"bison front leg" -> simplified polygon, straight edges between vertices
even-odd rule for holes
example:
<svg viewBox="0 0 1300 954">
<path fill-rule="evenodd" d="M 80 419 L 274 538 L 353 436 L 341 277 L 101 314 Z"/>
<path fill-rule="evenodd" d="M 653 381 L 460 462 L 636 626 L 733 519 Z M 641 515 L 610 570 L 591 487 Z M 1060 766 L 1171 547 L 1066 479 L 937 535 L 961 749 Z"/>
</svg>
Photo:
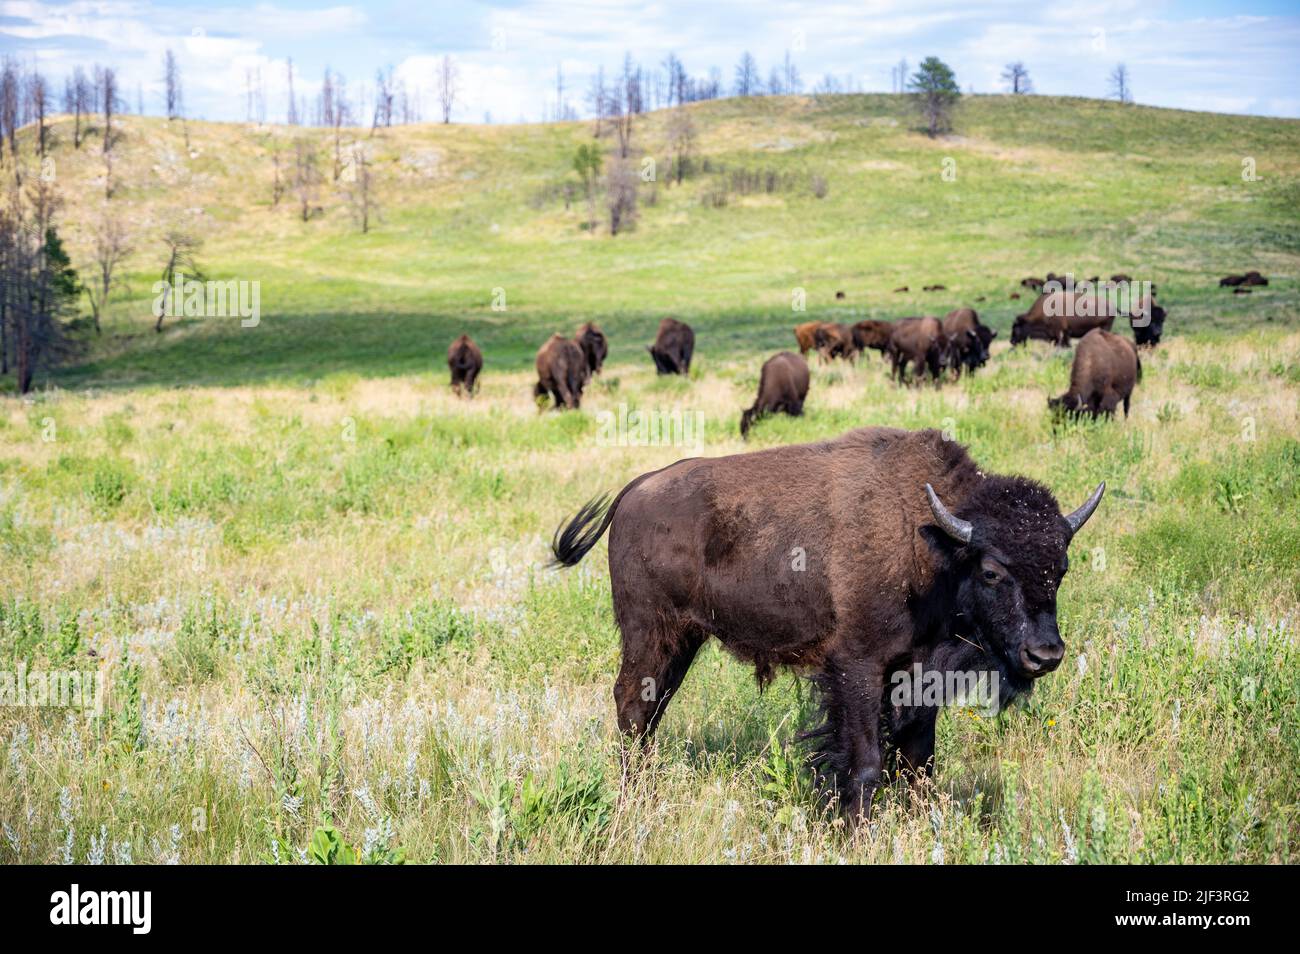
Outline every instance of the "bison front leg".
<svg viewBox="0 0 1300 954">
<path fill-rule="evenodd" d="M 813 764 L 823 785 L 832 788 L 840 800 L 841 810 L 849 817 L 855 819 L 868 817 L 875 790 L 880 785 L 883 763 L 880 734 L 880 720 L 883 691 L 883 672 L 878 664 L 857 660 L 845 661 L 831 660 L 816 680 L 821 692 L 825 723 L 810 736 L 821 740 Z"/>
</svg>

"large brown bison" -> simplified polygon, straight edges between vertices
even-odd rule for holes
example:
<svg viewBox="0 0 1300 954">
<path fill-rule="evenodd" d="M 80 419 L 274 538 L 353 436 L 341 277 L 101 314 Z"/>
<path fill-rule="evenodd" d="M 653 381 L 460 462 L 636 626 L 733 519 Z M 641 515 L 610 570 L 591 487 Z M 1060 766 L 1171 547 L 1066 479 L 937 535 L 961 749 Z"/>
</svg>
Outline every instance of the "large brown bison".
<svg viewBox="0 0 1300 954">
<path fill-rule="evenodd" d="M 980 322 L 976 310 L 969 308 L 958 308 L 948 313 L 943 320 L 943 329 L 948 345 L 946 361 L 957 377 L 961 375 L 963 368 L 972 373 L 987 362 L 989 355 L 989 346 L 997 333 Z"/>
<path fill-rule="evenodd" d="M 798 324 L 793 330 L 801 355 L 805 355 L 816 348 L 815 332 L 822 323 L 819 319 Z"/>
<path fill-rule="evenodd" d="M 718 458 L 690 458 L 632 480 L 610 503 L 607 496 L 591 501 L 557 531 L 551 545 L 557 565 L 573 566 L 610 530 L 608 553 L 614 614 L 622 635 L 622 665 L 613 688 L 619 725 L 627 737 L 651 736 L 702 644 L 713 635 L 735 656 L 754 665 L 761 685 L 779 666 L 811 673 L 820 691 L 826 723 L 810 736 L 820 741 L 815 765 L 850 814 L 867 813 L 891 748 L 904 766 L 919 775 L 931 766 L 938 708 L 915 696 L 902 702 L 889 688 L 914 666 L 945 671 L 952 666 L 996 675 L 1003 702 L 1058 666 L 1065 652 L 1056 617 L 1057 592 L 1068 566 L 1067 547 L 1102 499 L 1103 483 L 1079 509 L 1063 516 L 1048 488 L 1024 477 L 991 475 L 981 471 L 963 447 L 935 432 L 864 427 L 831 440 Z"/>
<path fill-rule="evenodd" d="M 933 317 L 911 317 L 895 322 L 886 351 L 892 362 L 891 376 L 895 377 L 900 384 L 905 382 L 908 364 L 913 365 L 913 377 L 918 381 L 927 370 L 937 384 L 948 350 L 947 340 L 944 334 L 942 322 Z"/>
<path fill-rule="evenodd" d="M 1050 409 L 1080 414 L 1113 416 L 1116 408 L 1122 404 L 1125 416 L 1129 413 L 1131 395 L 1136 383 L 1141 380 L 1142 371 L 1136 345 L 1125 337 L 1100 329 L 1094 329 L 1081 339 L 1074 358 L 1069 389 L 1061 397 L 1048 399 Z"/>
<path fill-rule="evenodd" d="M 539 379 L 534 391 L 536 397 L 543 398 L 549 393 L 553 399 L 555 408 L 576 409 L 580 407 L 582 392 L 590 375 L 587 359 L 578 343 L 555 333 L 539 350 L 536 357 L 536 367 Z"/>
<path fill-rule="evenodd" d="M 852 364 L 858 351 L 852 329 L 849 325 L 830 322 L 819 322 L 813 333 L 815 346 L 823 361 L 829 361 L 838 358 L 843 358 Z"/>
<path fill-rule="evenodd" d="M 757 398 L 753 406 L 743 412 L 740 423 L 740 431 L 742 438 L 746 437 L 753 422 L 765 414 L 781 412 L 794 416 L 801 416 L 809 385 L 809 370 L 806 362 L 803 358 L 785 350 L 768 359 L 762 366 Z"/>
<path fill-rule="evenodd" d="M 1030 339 L 1046 340 L 1062 347 L 1068 346 L 1071 338 L 1080 338 L 1096 327 L 1111 329 L 1116 315 L 1107 296 L 1098 294 L 1092 285 L 1075 286 L 1073 290 L 1065 288 L 1046 291 L 1037 298 L 1029 310 L 1014 320 L 1011 335 L 1012 346 L 1018 345 Z"/>
<path fill-rule="evenodd" d="M 860 352 L 870 348 L 885 353 L 894 327 L 892 322 L 879 320 L 865 319 L 853 324 L 852 331 L 854 346 Z"/>
<path fill-rule="evenodd" d="M 477 378 L 483 366 L 482 352 L 467 334 L 462 334 L 452 342 L 448 349 L 447 358 L 451 376 L 451 388 L 458 397 L 464 394 L 472 396 L 477 388 Z"/>
<path fill-rule="evenodd" d="M 592 375 L 599 374 L 608 353 L 608 342 L 604 333 L 593 322 L 586 322 L 579 328 L 574 340 L 579 344 L 587 361 L 589 370 Z"/>
<path fill-rule="evenodd" d="M 694 333 L 690 326 L 671 317 L 661 320 L 655 343 L 648 347 L 659 374 L 677 374 L 688 375 L 694 347 Z"/>
</svg>

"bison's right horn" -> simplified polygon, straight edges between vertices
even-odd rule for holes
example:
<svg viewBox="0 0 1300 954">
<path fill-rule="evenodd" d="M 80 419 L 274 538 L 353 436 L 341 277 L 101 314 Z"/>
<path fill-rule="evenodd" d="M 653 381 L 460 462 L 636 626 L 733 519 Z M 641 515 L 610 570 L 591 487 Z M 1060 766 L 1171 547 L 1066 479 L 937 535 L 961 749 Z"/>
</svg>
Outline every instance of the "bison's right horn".
<svg viewBox="0 0 1300 954">
<path fill-rule="evenodd" d="M 950 512 L 940 500 L 928 482 L 925 487 L 932 513 L 937 523 L 953 538 L 964 544 L 969 543 L 973 533 L 973 525 L 969 522 L 956 517 Z"/>
<path fill-rule="evenodd" d="M 1072 534 L 1076 534 L 1087 521 L 1093 513 L 1102 499 L 1106 486 L 1104 480 L 1098 486 L 1088 500 L 1076 510 L 1065 517 L 1072 530 Z"/>
</svg>

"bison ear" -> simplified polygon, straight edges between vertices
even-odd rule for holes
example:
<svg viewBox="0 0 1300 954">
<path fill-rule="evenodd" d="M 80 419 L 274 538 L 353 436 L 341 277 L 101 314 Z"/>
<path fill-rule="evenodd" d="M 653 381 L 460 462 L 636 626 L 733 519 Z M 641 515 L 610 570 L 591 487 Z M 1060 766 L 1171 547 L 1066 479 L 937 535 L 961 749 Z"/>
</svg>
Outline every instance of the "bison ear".
<svg viewBox="0 0 1300 954">
<path fill-rule="evenodd" d="M 925 488 L 931 510 L 936 522 L 949 536 L 963 544 L 968 544 L 972 538 L 973 530 L 973 525 L 969 522 L 956 517 L 948 510 L 940 500 L 931 485 L 927 483 Z"/>
<path fill-rule="evenodd" d="M 1098 486 L 1088 500 L 1075 511 L 1065 516 L 1065 519 L 1071 528 L 1072 535 L 1076 534 L 1093 514 L 1099 504 L 1107 486 L 1103 480 Z"/>
</svg>

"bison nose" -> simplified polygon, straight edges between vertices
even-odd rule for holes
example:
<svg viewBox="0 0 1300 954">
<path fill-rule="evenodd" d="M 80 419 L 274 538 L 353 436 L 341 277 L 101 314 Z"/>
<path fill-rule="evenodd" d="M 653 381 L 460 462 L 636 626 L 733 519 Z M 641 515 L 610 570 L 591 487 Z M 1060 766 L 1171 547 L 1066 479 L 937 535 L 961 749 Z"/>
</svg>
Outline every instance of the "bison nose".
<svg viewBox="0 0 1300 954">
<path fill-rule="evenodd" d="M 1021 664 L 1026 673 L 1035 677 L 1043 675 L 1052 671 L 1059 665 L 1064 655 L 1064 645 L 1059 641 L 1054 641 L 1023 646 L 1020 655 Z"/>
</svg>

